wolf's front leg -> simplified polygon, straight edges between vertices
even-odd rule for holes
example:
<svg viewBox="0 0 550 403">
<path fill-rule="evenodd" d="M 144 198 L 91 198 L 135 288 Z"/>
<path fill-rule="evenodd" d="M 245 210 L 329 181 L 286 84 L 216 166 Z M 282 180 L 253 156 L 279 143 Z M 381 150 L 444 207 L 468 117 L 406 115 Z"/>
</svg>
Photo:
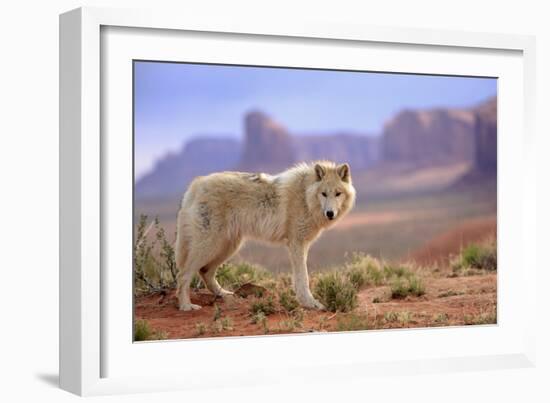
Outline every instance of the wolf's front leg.
<svg viewBox="0 0 550 403">
<path fill-rule="evenodd" d="M 309 246 L 299 243 L 297 244 L 289 243 L 289 251 L 293 272 L 293 285 L 297 299 L 302 306 L 306 308 L 323 310 L 327 309 L 323 305 L 313 297 L 309 287 L 309 280 L 307 268 L 307 257 Z"/>
</svg>

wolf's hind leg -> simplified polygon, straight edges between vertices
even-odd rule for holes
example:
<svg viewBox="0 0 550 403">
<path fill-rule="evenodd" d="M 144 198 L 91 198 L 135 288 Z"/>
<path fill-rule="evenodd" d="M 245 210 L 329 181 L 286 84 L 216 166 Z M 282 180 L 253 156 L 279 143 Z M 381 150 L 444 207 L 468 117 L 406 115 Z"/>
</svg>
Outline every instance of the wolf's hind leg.
<svg viewBox="0 0 550 403">
<path fill-rule="evenodd" d="M 216 277 L 217 268 L 237 252 L 241 244 L 241 239 L 226 243 L 216 258 L 200 270 L 199 272 L 207 288 L 215 295 L 225 297 L 234 293 L 225 289 L 218 283 Z"/>
<path fill-rule="evenodd" d="M 211 259 L 210 251 L 209 248 L 202 248 L 198 249 L 190 249 L 182 270 L 180 268 L 180 276 L 178 279 L 178 290 L 177 292 L 179 305 L 179 309 L 185 311 L 201 309 L 200 305 L 192 304 L 190 298 L 190 287 L 193 276 L 198 273 L 200 268 L 204 267 L 206 263 Z"/>
</svg>

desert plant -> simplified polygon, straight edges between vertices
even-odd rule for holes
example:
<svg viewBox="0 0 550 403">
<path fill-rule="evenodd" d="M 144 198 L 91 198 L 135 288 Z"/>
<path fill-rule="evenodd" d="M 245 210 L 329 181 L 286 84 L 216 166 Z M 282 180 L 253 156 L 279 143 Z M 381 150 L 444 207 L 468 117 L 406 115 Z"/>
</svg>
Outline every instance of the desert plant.
<svg viewBox="0 0 550 403">
<path fill-rule="evenodd" d="M 221 325 L 223 330 L 233 330 L 233 323 L 232 319 L 228 317 L 225 317 L 221 319 Z"/>
<path fill-rule="evenodd" d="M 137 341 L 142 341 L 149 340 L 152 334 L 152 331 L 150 327 L 148 322 L 145 320 L 136 320 L 134 324 L 134 340 Z"/>
<path fill-rule="evenodd" d="M 263 268 L 243 262 L 244 263 L 224 263 L 217 271 L 216 277 L 221 286 L 230 290 L 233 291 L 237 289 L 244 284 L 249 283 L 253 283 L 257 284 L 262 283 L 262 281 L 270 279 L 270 274 Z"/>
<path fill-rule="evenodd" d="M 200 323 L 196 323 L 195 327 L 197 336 L 200 336 L 205 334 L 207 330 L 207 325 L 202 322 L 198 322 Z"/>
<path fill-rule="evenodd" d="M 284 289 L 279 292 L 279 303 L 283 309 L 287 312 L 292 312 L 299 307 L 299 303 L 293 290 L 289 289 Z"/>
<path fill-rule="evenodd" d="M 368 318 L 366 314 L 362 314 L 350 313 L 350 314 L 339 316 L 337 322 L 336 329 L 339 331 L 350 331 L 367 330 L 369 329 Z"/>
<path fill-rule="evenodd" d="M 425 292 L 425 287 L 422 281 L 418 276 L 413 274 L 405 276 L 397 277 L 393 279 L 390 285 L 391 291 L 391 297 L 395 299 L 401 299 L 406 297 L 410 295 L 417 296 L 422 296 Z"/>
<path fill-rule="evenodd" d="M 451 265 L 454 275 L 467 275 L 478 274 L 475 272 L 481 270 L 488 271 L 493 271 L 497 270 L 497 252 L 496 243 L 494 240 L 490 240 L 483 243 L 477 244 L 471 244 L 461 250 L 460 254 L 451 260 Z"/>
<path fill-rule="evenodd" d="M 136 293 L 140 291 L 154 291 L 159 289 L 159 288 L 155 281 L 151 276 L 150 273 L 156 271 L 156 261 L 153 254 L 153 250 L 156 244 L 156 240 L 150 243 L 147 238 L 148 233 L 154 224 L 147 225 L 147 215 L 141 215 L 136 230 L 136 237 L 134 245 L 134 268 L 133 266 L 135 285 L 134 290 Z"/>
<path fill-rule="evenodd" d="M 348 312 L 353 310 L 357 305 L 357 289 L 355 286 L 346 275 L 336 272 L 327 272 L 318 275 L 315 282 L 314 291 L 315 294 L 328 310 L 334 312 Z"/>
<path fill-rule="evenodd" d="M 222 315 L 222 312 L 220 307 L 216 302 L 214 305 L 214 315 L 213 320 L 214 322 L 220 319 Z"/>
<path fill-rule="evenodd" d="M 136 320 L 134 324 L 134 341 L 162 340 L 167 338 L 166 332 L 154 330 L 149 325 L 148 321 L 142 319 L 140 320 Z"/>
<path fill-rule="evenodd" d="M 445 313 L 440 313 L 436 315 L 435 314 L 433 319 L 435 323 L 442 324 L 443 324 L 447 323 L 449 319 L 449 315 Z"/>
<path fill-rule="evenodd" d="M 410 322 L 412 318 L 412 314 L 408 311 L 403 311 L 397 312 L 393 311 L 389 311 L 384 314 L 384 321 L 388 323 L 394 323 L 398 322 L 402 325 L 406 325 L 409 321 Z"/>
<path fill-rule="evenodd" d="M 166 238 L 165 230 L 161 227 L 157 218 L 155 220 L 156 234 L 156 238 L 159 243 L 160 249 L 159 253 L 160 257 L 158 271 L 159 269 L 159 277 L 163 283 L 165 281 L 164 277 L 167 277 L 167 287 L 176 287 L 177 271 L 175 257 L 175 251 L 172 243 L 168 242 Z"/>
<path fill-rule="evenodd" d="M 273 314 L 276 310 L 272 295 L 268 295 L 267 297 L 254 300 L 250 305 L 250 312 L 251 316 L 256 315 L 261 312 L 266 316 Z"/>
<path fill-rule="evenodd" d="M 266 335 L 269 331 L 267 316 L 261 311 L 260 311 L 253 315 L 251 321 L 253 324 L 257 324 L 261 325 L 263 330 Z"/>
<path fill-rule="evenodd" d="M 397 312 L 391 311 L 389 311 L 384 313 L 384 320 L 387 322 L 397 322 L 399 317 Z"/>
<path fill-rule="evenodd" d="M 175 287 L 177 272 L 175 261 L 175 254 L 173 246 L 166 238 L 165 230 L 161 227 L 157 217 L 149 225 L 147 215 L 141 215 L 136 230 L 136 237 L 134 245 L 134 266 L 135 292 L 156 292 Z M 154 228 L 156 232 L 154 237 L 149 237 L 148 234 Z"/>
<path fill-rule="evenodd" d="M 295 309 L 288 317 L 288 318 L 284 320 L 279 322 L 279 331 L 294 332 L 296 329 L 304 327 L 303 326 L 304 313 L 302 309 Z"/>
<path fill-rule="evenodd" d="M 497 324 L 497 312 L 496 307 L 494 307 L 487 311 L 481 311 L 475 315 L 464 315 L 464 321 L 466 325 L 472 325 L 493 324 Z"/>
<path fill-rule="evenodd" d="M 369 286 L 373 285 L 375 286 L 383 284 L 383 274 L 381 268 L 380 262 L 369 255 L 358 253 L 354 253 L 350 262 L 346 263 L 344 269 L 349 279 L 357 289 L 359 289 L 365 286 Z"/>
</svg>

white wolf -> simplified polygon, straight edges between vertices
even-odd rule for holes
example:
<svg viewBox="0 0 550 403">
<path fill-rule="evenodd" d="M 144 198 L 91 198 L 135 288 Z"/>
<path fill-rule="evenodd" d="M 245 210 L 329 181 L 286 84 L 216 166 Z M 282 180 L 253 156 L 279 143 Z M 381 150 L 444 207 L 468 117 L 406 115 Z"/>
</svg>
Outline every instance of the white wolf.
<svg viewBox="0 0 550 403">
<path fill-rule="evenodd" d="M 200 309 L 200 305 L 191 304 L 189 290 L 193 275 L 199 273 L 208 289 L 216 295 L 225 296 L 233 294 L 220 286 L 216 279 L 216 269 L 238 250 L 243 240 L 254 239 L 283 244 L 288 247 L 293 274 L 293 286 L 299 303 L 306 308 L 324 309 L 323 305 L 314 298 L 310 290 L 306 263 L 309 248 L 322 231 L 347 213 L 353 206 L 355 199 L 355 190 L 352 184 L 350 168 L 348 164 L 337 165 L 326 160 L 310 164 L 299 164 L 275 176 L 260 173 L 224 172 L 195 178 L 184 195 L 177 218 L 176 261 L 178 269 L 178 297 L 180 310 Z"/>
</svg>

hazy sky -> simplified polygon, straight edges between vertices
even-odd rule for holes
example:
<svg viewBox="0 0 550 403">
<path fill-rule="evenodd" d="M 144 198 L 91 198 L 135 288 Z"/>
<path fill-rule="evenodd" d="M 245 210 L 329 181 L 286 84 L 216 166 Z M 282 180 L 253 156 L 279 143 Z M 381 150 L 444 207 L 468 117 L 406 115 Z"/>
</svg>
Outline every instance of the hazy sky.
<svg viewBox="0 0 550 403">
<path fill-rule="evenodd" d="M 403 108 L 468 107 L 497 94 L 497 79 L 331 71 L 290 69 L 147 62 L 135 62 L 135 172 L 137 178 L 153 167 L 154 161 L 168 152 L 177 152 L 188 139 L 202 135 L 229 136 L 241 139 L 244 113 L 252 109 L 262 110 L 296 134 L 345 130 L 362 133 L 379 134 L 385 122 Z"/>
</svg>

